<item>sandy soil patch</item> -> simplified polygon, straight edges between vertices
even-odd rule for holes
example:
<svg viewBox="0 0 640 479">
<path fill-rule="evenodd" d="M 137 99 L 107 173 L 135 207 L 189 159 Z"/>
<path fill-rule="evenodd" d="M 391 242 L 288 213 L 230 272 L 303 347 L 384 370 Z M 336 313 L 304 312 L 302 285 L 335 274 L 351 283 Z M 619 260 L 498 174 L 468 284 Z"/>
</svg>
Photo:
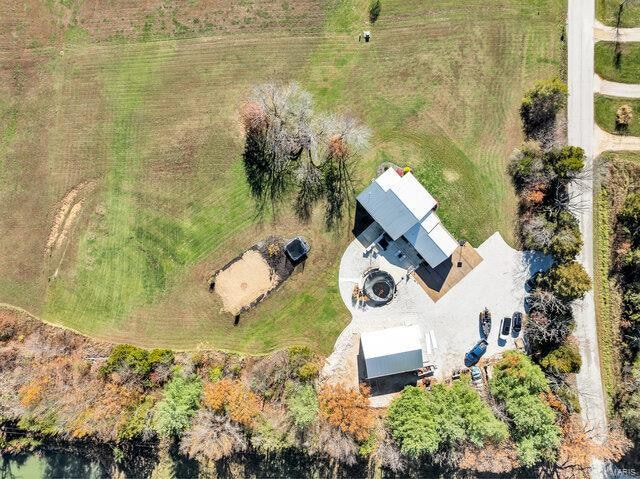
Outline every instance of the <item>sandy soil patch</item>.
<svg viewBox="0 0 640 479">
<path fill-rule="evenodd" d="M 605 131 L 597 125 L 595 127 L 596 149 L 596 155 L 606 151 L 633 151 L 640 150 L 640 137 L 617 135 L 612 134 Z"/>
<path fill-rule="evenodd" d="M 54 246 L 58 249 L 68 234 L 68 231 L 79 213 L 82 206 L 81 202 L 74 204 L 75 201 L 79 194 L 85 190 L 89 190 L 95 186 L 95 181 L 85 181 L 76 186 L 65 195 L 55 215 L 45 248 L 45 257 L 50 255 Z"/>
<path fill-rule="evenodd" d="M 80 212 L 82 208 L 83 203 L 80 201 L 74 205 L 69 213 L 62 229 L 57 239 L 55 247 L 59 249 L 64 242 L 68 235 L 70 230 L 74 224 L 76 219 Z"/>
<path fill-rule="evenodd" d="M 457 171 L 448 169 L 444 169 L 443 172 L 444 179 L 449 183 L 453 183 L 459 180 L 460 179 L 460 175 Z"/>
<path fill-rule="evenodd" d="M 65 219 L 73 205 L 73 203 L 81 188 L 80 184 L 68 192 L 63 199 L 61 204 L 54 217 L 53 223 L 45 248 L 45 254 L 48 255 L 56 242 Z"/>
<path fill-rule="evenodd" d="M 215 291 L 221 298 L 223 302 L 223 310 L 235 315 L 239 313 L 261 299 L 278 284 L 278 276 L 274 274 L 260 252 L 252 249 L 244 253 L 242 257 L 216 275 L 215 280 Z"/>
</svg>

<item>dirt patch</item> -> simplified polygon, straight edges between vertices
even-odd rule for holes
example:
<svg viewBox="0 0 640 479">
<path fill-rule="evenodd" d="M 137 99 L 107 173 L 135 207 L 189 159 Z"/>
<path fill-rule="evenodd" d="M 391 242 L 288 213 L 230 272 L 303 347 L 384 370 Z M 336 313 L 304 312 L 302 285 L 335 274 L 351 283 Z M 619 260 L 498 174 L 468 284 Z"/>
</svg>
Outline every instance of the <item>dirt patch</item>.
<svg viewBox="0 0 640 479">
<path fill-rule="evenodd" d="M 82 208 L 82 200 L 74 205 L 68 215 L 61 232 L 57 239 L 55 247 L 58 248 L 63 244 L 69 233 L 69 231 L 74 224 L 76 219 Z"/>
<path fill-rule="evenodd" d="M 210 284 L 209 291 L 215 291 L 221 297 L 223 304 L 223 311 L 236 315 L 251 308 L 264 299 L 281 284 L 292 275 L 295 269 L 294 265 L 286 255 L 284 249 L 285 240 L 277 236 L 269 236 L 264 240 L 254 245 L 241 256 L 237 257 L 220 270 L 214 274 Z"/>
<path fill-rule="evenodd" d="M 443 176 L 445 180 L 449 183 L 453 183 L 459 180 L 460 178 L 460 174 L 456 171 L 448 169 L 443 170 Z"/>
<path fill-rule="evenodd" d="M 215 291 L 221 298 L 223 302 L 223 310 L 235 315 L 263 298 L 278 285 L 279 279 L 272 271 L 262 254 L 258 251 L 252 249 L 247 251 L 236 261 L 215 275 Z"/>
<path fill-rule="evenodd" d="M 87 190 L 89 190 L 95 186 L 95 181 L 85 181 L 75 187 L 65 195 L 54 217 L 53 223 L 45 247 L 45 257 L 50 256 L 54 247 L 59 248 L 67 237 L 69 231 L 82 208 L 82 202 L 74 203 L 79 194 Z"/>
<path fill-rule="evenodd" d="M 81 189 L 81 185 L 78 185 L 66 194 L 63 199 L 61 205 L 58 209 L 54 217 L 53 224 L 48 238 L 46 243 L 45 252 L 45 256 L 49 255 L 59 235 L 60 231 L 69 212 L 72 207 L 76 197 Z"/>
</svg>

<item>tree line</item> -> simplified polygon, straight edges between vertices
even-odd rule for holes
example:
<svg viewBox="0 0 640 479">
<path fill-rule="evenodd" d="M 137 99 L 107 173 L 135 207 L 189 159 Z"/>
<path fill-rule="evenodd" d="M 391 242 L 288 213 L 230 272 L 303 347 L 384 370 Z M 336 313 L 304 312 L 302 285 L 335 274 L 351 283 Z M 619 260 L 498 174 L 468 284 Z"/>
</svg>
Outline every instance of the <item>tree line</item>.
<svg viewBox="0 0 640 479">
<path fill-rule="evenodd" d="M 524 456 L 546 460 L 555 457 L 564 470 L 574 474 L 589 467 L 591 452 L 596 456 L 602 452 L 586 446 L 585 439 L 577 435 L 585 430 L 579 415 L 580 407 L 574 388 L 574 375 L 581 369 L 581 358 L 576 340 L 572 335 L 575 328 L 572 305 L 591 289 L 591 279 L 580 262 L 575 260 L 583 245 L 577 214 L 581 211 L 580 188 L 591 179 L 588 172 L 584 172 L 585 156 L 581 148 L 563 145 L 555 139 L 556 119 L 566 105 L 567 88 L 558 78 L 538 82 L 524 96 L 521 109 L 521 118 L 527 142 L 512 155 L 508 170 L 518 196 L 517 235 L 522 248 L 547 255 L 554 261 L 549 269 L 536 274 L 528 283 L 529 293 L 526 302 L 528 316 L 525 326 L 525 337 L 530 347 L 532 359 L 543 371 L 549 386 L 538 398 L 556 410 L 557 418 L 552 421 L 550 415 L 536 413 L 536 424 L 543 424 L 546 417 L 549 427 L 540 431 L 546 445 L 559 443 L 551 438 L 560 430 L 566 443 L 569 437 L 583 452 L 576 449 L 568 456 L 562 452 L 562 447 L 549 457 L 549 448 L 536 452 L 536 440 L 524 442 L 529 452 Z M 613 458 L 619 458 L 629 445 L 624 436 L 613 424 L 610 434 L 610 445 L 615 444 Z"/>
<path fill-rule="evenodd" d="M 621 421 L 629 437 L 634 440 L 637 452 L 640 441 L 640 192 L 637 187 L 640 176 L 640 169 L 635 163 L 619 160 L 606 164 L 605 176 L 602 187 L 609 207 L 612 213 L 609 226 L 612 230 L 610 268 L 606 273 L 615 293 L 609 299 L 617 305 L 611 312 L 616 316 L 614 337 L 618 344 L 610 346 L 618 351 L 619 363 L 615 365 L 618 377 L 612 394 L 615 414 Z"/>
</svg>

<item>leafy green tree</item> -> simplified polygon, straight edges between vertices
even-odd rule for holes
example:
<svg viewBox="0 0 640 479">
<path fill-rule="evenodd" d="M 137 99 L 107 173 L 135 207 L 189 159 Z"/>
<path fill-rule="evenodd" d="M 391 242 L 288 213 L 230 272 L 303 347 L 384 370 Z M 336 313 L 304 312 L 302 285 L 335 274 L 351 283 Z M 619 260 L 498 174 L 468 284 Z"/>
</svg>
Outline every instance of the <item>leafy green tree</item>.
<svg viewBox="0 0 640 479">
<path fill-rule="evenodd" d="M 400 397 L 393 402 L 389 409 L 388 420 L 392 435 L 399 443 L 403 453 L 413 457 L 426 453 L 433 454 L 440 448 L 446 446 L 459 450 L 465 443 L 481 447 L 487 440 L 496 443 L 505 440 L 508 436 L 507 426 L 495 417 L 487 405 L 467 381 L 459 381 L 451 387 L 436 385 L 427 393 L 421 389 L 410 387 L 405 388 Z"/>
<path fill-rule="evenodd" d="M 532 466 L 541 460 L 553 461 L 555 457 L 555 451 L 560 446 L 561 436 L 559 427 L 555 424 L 556 414 L 539 396 L 529 395 L 515 396 L 506 401 L 506 413 L 511 417 L 513 425 L 513 435 L 517 443 L 518 455 L 522 463 L 526 466 Z"/>
<path fill-rule="evenodd" d="M 579 226 L 577 224 L 569 226 L 561 227 L 557 228 L 546 252 L 552 254 L 555 260 L 561 263 L 565 263 L 574 260 L 581 250 L 583 242 Z"/>
<path fill-rule="evenodd" d="M 427 395 L 427 401 L 431 412 L 434 416 L 440 436 L 445 443 L 458 445 L 464 443 L 470 443 L 476 446 L 482 446 L 487 439 L 495 443 L 505 440 L 508 436 L 507 426 L 497 419 L 475 389 L 465 380 L 456 382 L 451 388 L 440 385 L 435 385 Z"/>
<path fill-rule="evenodd" d="M 310 381 L 319 375 L 318 359 L 311 350 L 311 349 L 305 346 L 293 346 L 288 349 L 288 366 L 289 372 L 288 376 L 292 378 L 296 376 L 303 381 Z"/>
<path fill-rule="evenodd" d="M 566 179 L 573 177 L 584 168 L 585 160 L 584 150 L 582 148 L 573 146 L 566 146 L 558 150 L 552 150 L 545 155 L 545 161 L 554 171 L 559 178 Z"/>
<path fill-rule="evenodd" d="M 164 397 L 155 405 L 153 416 L 153 426 L 159 436 L 164 437 L 176 436 L 189 426 L 190 420 L 197 410 L 199 406 L 203 387 L 199 378 L 195 377 L 186 377 L 181 373 L 174 373 L 173 378 L 164 386 Z"/>
<path fill-rule="evenodd" d="M 152 409 L 155 403 L 155 398 L 151 395 L 147 395 L 142 402 L 137 405 L 131 412 L 129 419 L 125 423 L 121 425 L 118 431 L 117 436 L 119 440 L 132 440 L 140 436 L 148 429 L 149 429 Z"/>
<path fill-rule="evenodd" d="M 640 280 L 640 248 L 634 248 L 625 253 L 621 260 L 622 269 L 625 275 L 632 280 Z"/>
<path fill-rule="evenodd" d="M 591 288 L 591 279 L 581 264 L 573 260 L 572 262 L 553 266 L 549 271 L 547 277 L 549 286 L 556 296 L 565 301 L 572 301 L 576 299 L 581 299 Z"/>
<path fill-rule="evenodd" d="M 389 407 L 387 421 L 393 437 L 400 445 L 401 452 L 410 457 L 416 458 L 426 453 L 434 453 L 440 445 L 440 438 L 436 430 L 436 424 L 434 419 L 430 414 L 426 398 L 426 392 L 419 388 L 408 386 L 402 392 L 399 397 L 394 400 Z"/>
<path fill-rule="evenodd" d="M 624 404 L 621 414 L 622 419 L 625 429 L 630 436 L 634 438 L 640 438 L 640 390 L 637 390 L 628 397 Z"/>
<path fill-rule="evenodd" d="M 171 350 L 163 349 L 156 349 L 149 351 L 127 344 L 121 344 L 114 347 L 105 363 L 100 369 L 100 374 L 107 375 L 114 372 L 127 373 L 131 373 L 146 379 L 152 371 L 161 365 L 170 366 L 174 360 L 174 355 Z"/>
<path fill-rule="evenodd" d="M 636 245 L 640 240 L 640 193 L 631 193 L 626 198 L 622 209 L 618 215 L 618 219 L 622 227 L 631 235 Z"/>
<path fill-rule="evenodd" d="M 564 107 L 568 93 L 567 87 L 559 78 L 552 78 L 547 80 L 538 81 L 533 88 L 526 92 L 521 104 L 520 113 L 523 124 L 524 131 L 527 138 L 540 139 L 541 134 L 552 125 L 559 110 Z"/>
<path fill-rule="evenodd" d="M 252 435 L 251 440 L 252 445 L 261 453 L 265 455 L 275 453 L 279 453 L 294 446 L 291 436 L 288 431 L 281 427 L 276 427 L 271 421 L 266 418 L 261 418 L 258 422 Z"/>
<path fill-rule="evenodd" d="M 318 413 L 318 403 L 317 394 L 312 384 L 296 385 L 289 383 L 287 387 L 286 405 L 295 425 L 299 428 L 303 429 L 309 426 L 316 420 Z"/>
<path fill-rule="evenodd" d="M 493 377 L 490 383 L 491 392 L 498 399 L 504 402 L 506 410 L 512 421 L 512 436 L 517 445 L 519 457 L 523 465 L 530 467 L 543 460 L 553 461 L 560 443 L 561 431 L 555 423 L 555 413 L 548 404 L 541 397 L 543 392 L 549 392 L 549 387 L 543 372 L 539 367 L 532 363 L 530 359 L 522 353 L 511 351 L 505 354 L 503 359 L 496 364 Z"/>
<path fill-rule="evenodd" d="M 540 365 L 544 368 L 561 374 L 576 373 L 580 370 L 582 362 L 580 354 L 576 344 L 571 341 L 560 346 L 549 353 L 540 361 Z"/>
<path fill-rule="evenodd" d="M 520 353 L 511 351 L 506 353 L 503 359 L 496 364 L 494 375 L 490 385 L 492 394 L 501 399 L 523 395 L 537 395 L 549 389 L 548 383 L 542 370 L 537 366 L 527 357 Z"/>
<path fill-rule="evenodd" d="M 635 322 L 640 322 L 640 282 L 636 282 L 627 286 L 623 294 L 623 312 L 626 319 Z"/>
</svg>

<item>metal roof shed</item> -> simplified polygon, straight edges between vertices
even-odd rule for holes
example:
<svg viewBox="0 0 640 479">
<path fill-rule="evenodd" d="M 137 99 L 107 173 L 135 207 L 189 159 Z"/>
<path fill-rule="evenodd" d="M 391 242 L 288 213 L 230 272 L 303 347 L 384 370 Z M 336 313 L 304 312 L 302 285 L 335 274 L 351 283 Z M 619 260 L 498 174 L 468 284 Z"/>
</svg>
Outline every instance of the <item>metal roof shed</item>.
<svg viewBox="0 0 640 479">
<path fill-rule="evenodd" d="M 398 327 L 385 329 L 361 334 L 361 346 L 366 368 L 366 377 L 369 379 L 412 371 L 416 370 L 423 366 L 422 347 L 420 341 L 421 332 L 419 326 L 410 326 L 406 327 Z"/>
</svg>

